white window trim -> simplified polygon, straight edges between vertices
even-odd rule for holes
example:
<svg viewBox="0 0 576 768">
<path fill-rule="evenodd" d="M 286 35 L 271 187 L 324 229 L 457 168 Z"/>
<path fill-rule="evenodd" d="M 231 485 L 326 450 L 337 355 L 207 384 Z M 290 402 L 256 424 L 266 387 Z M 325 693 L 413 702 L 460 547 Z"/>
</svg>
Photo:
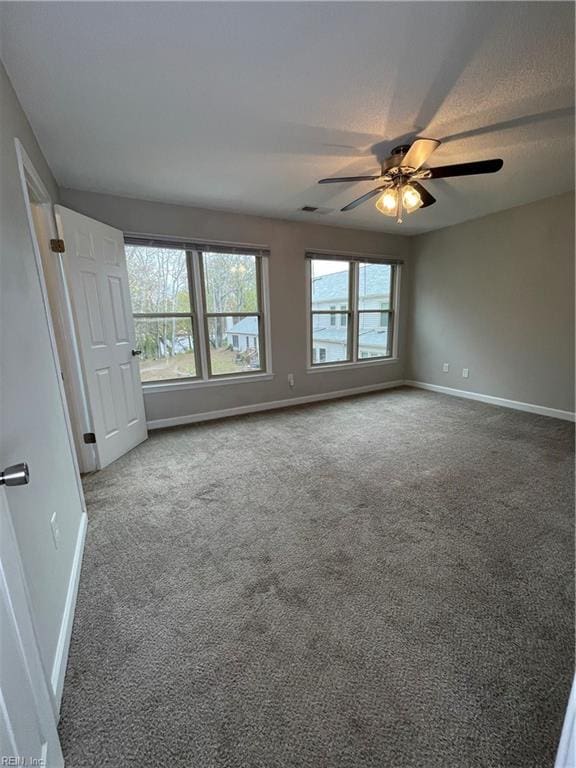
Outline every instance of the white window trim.
<svg viewBox="0 0 576 768">
<path fill-rule="evenodd" d="M 377 366 L 383 366 L 393 364 L 398 364 L 401 358 L 395 357 L 393 358 L 369 359 L 371 358 L 361 359 L 356 362 L 332 363 L 329 362 L 307 367 L 306 374 L 312 374 L 325 373 L 331 371 L 340 371 L 348 369 L 355 370 L 366 367 Z"/>
<path fill-rule="evenodd" d="M 261 317 L 264 327 L 264 340 L 266 369 L 240 375 L 221 375 L 217 377 L 208 378 L 208 367 L 205 325 L 203 319 L 204 307 L 201 280 L 199 255 L 195 252 L 196 258 L 191 258 L 192 268 L 194 315 L 197 327 L 196 332 L 199 348 L 202 376 L 180 380 L 141 382 L 144 394 L 148 394 L 226 385 L 233 385 L 244 382 L 269 381 L 274 379 L 272 364 L 269 286 L 269 256 L 262 256 L 261 265 Z M 125 231 L 124 238 L 150 238 L 178 244 L 185 242 L 198 240 L 200 238 L 185 238 L 145 235 Z M 203 242 L 217 246 L 227 246 L 270 251 L 269 246 L 249 245 L 219 241 L 206 241 L 202 238 Z"/>
<path fill-rule="evenodd" d="M 306 274 L 306 286 L 305 290 L 306 304 L 306 374 L 315 374 L 334 370 L 338 371 L 380 365 L 398 364 L 400 360 L 399 351 L 399 314 L 401 289 L 402 263 L 395 263 L 396 273 L 395 272 L 393 305 L 394 309 L 394 318 L 392 344 L 392 356 L 384 358 L 369 358 L 343 362 L 325 363 L 312 365 L 312 336 L 311 319 L 312 315 L 311 304 L 311 265 L 312 259 L 306 258 L 305 270 Z M 357 319 L 357 312 L 352 312 L 353 336 L 352 335 L 353 355 L 357 358 L 357 334 L 356 329 Z M 329 260 L 331 254 L 326 253 L 326 259 Z M 356 287 L 353 283 L 352 290 L 356 292 Z M 354 256 L 350 253 L 350 260 L 354 260 Z M 314 253 L 321 253 L 315 249 Z M 388 263 L 383 259 L 383 264 Z M 362 254 L 354 254 L 358 257 Z"/>
<path fill-rule="evenodd" d="M 231 385 L 235 385 L 243 383 L 253 383 L 256 381 L 271 381 L 275 378 L 275 374 L 268 372 L 264 373 L 259 372 L 252 374 L 246 374 L 239 376 L 224 376 L 214 379 L 183 379 L 182 381 L 156 382 L 141 383 L 145 394 L 146 395 L 164 392 L 173 392 L 176 390 L 196 389 L 215 386 Z"/>
</svg>

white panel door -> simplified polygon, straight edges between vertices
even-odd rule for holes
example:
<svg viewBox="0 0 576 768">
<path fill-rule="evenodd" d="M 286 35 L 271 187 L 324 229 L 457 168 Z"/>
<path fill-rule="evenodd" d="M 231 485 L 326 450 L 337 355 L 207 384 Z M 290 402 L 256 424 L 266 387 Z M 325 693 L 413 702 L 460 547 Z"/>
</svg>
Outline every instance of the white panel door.
<svg viewBox="0 0 576 768">
<path fill-rule="evenodd" d="M 12 523 L 7 506 L 5 489 L 0 486 L 0 765 L 28 766 L 32 765 L 60 768 L 64 765 L 56 727 L 57 718 L 52 703 L 32 623 L 22 567 Z M 19 493 L 19 488 L 10 488 L 10 493 Z"/>
<path fill-rule="evenodd" d="M 147 438 L 147 432 L 142 389 L 137 359 L 133 354 L 135 338 L 122 232 L 92 219 L 60 206 L 54 206 L 60 236 L 65 242 L 64 267 L 76 329 L 83 373 L 96 444 L 99 469 L 103 468 Z"/>
</svg>

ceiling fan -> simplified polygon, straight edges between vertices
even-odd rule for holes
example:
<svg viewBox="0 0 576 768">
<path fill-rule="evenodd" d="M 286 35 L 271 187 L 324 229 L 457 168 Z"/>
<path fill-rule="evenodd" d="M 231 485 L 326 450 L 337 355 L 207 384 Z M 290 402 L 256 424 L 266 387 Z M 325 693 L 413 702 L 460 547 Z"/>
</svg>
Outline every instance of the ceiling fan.
<svg viewBox="0 0 576 768">
<path fill-rule="evenodd" d="M 365 181 L 380 181 L 379 186 L 343 207 L 341 211 L 351 210 L 377 195 L 376 208 L 383 214 L 396 217 L 397 223 L 402 223 L 403 212 L 410 213 L 433 204 L 437 201 L 419 182 L 423 180 L 499 172 L 503 165 L 503 160 L 495 159 L 427 168 L 422 167 L 442 142 L 432 139 L 418 138 L 410 145 L 401 145 L 393 149 L 390 156 L 382 163 L 380 175 L 371 175 L 320 179 L 319 184 Z"/>
</svg>

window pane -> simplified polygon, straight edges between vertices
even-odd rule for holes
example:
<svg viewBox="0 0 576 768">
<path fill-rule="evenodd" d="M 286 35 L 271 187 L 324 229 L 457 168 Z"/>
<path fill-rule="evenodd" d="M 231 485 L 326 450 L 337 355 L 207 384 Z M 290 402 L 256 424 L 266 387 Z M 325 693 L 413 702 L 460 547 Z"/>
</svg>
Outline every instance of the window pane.
<svg viewBox="0 0 576 768">
<path fill-rule="evenodd" d="M 256 256 L 250 255 L 206 252 L 202 253 L 206 300 L 206 312 L 211 313 L 218 313 L 237 312 L 246 313 L 259 311 L 256 269 Z"/>
<path fill-rule="evenodd" d="M 348 309 L 350 264 L 349 262 L 330 260 L 311 259 L 311 294 L 313 310 L 327 310 L 336 309 L 337 304 L 343 309 Z"/>
<path fill-rule="evenodd" d="M 255 316 L 236 318 L 232 316 L 226 317 L 208 317 L 209 352 L 211 364 L 211 373 L 216 375 L 261 370 L 259 335 L 259 318 Z"/>
<path fill-rule="evenodd" d="M 152 381 L 196 376 L 193 333 L 191 318 L 134 318 L 137 349 L 141 350 L 139 361 L 142 381 Z"/>
<path fill-rule="evenodd" d="M 388 356 L 391 354 L 389 349 L 390 335 L 390 314 L 381 312 L 360 312 L 358 319 L 358 354 L 359 358 Z"/>
<path fill-rule="evenodd" d="M 383 264 L 366 264 L 360 263 L 358 271 L 358 309 L 363 310 L 375 309 L 387 310 L 391 308 L 391 304 L 392 266 Z"/>
<path fill-rule="evenodd" d="M 190 301 L 187 271 L 186 254 L 184 250 L 144 246 L 126 245 L 125 249 L 133 313 L 157 313 L 190 312 Z"/>
<path fill-rule="evenodd" d="M 332 362 L 349 360 L 348 345 L 348 331 L 346 324 L 347 315 L 337 314 L 332 315 L 324 314 L 312 314 L 312 336 L 313 360 L 320 362 Z M 333 317 L 335 321 L 333 325 L 331 322 Z M 314 350 L 316 350 L 316 355 L 314 358 Z"/>
</svg>

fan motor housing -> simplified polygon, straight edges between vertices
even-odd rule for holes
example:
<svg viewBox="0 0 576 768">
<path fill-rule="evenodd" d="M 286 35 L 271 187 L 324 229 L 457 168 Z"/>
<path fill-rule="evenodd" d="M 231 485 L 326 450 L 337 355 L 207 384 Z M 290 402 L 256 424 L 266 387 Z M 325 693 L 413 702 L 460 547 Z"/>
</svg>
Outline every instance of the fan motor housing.
<svg viewBox="0 0 576 768">
<path fill-rule="evenodd" d="M 399 145 L 393 149 L 390 155 L 383 163 L 382 168 L 383 174 L 392 170 L 401 170 L 399 169 L 410 171 L 414 169 L 402 165 L 402 161 L 409 150 L 411 145 Z"/>
</svg>

